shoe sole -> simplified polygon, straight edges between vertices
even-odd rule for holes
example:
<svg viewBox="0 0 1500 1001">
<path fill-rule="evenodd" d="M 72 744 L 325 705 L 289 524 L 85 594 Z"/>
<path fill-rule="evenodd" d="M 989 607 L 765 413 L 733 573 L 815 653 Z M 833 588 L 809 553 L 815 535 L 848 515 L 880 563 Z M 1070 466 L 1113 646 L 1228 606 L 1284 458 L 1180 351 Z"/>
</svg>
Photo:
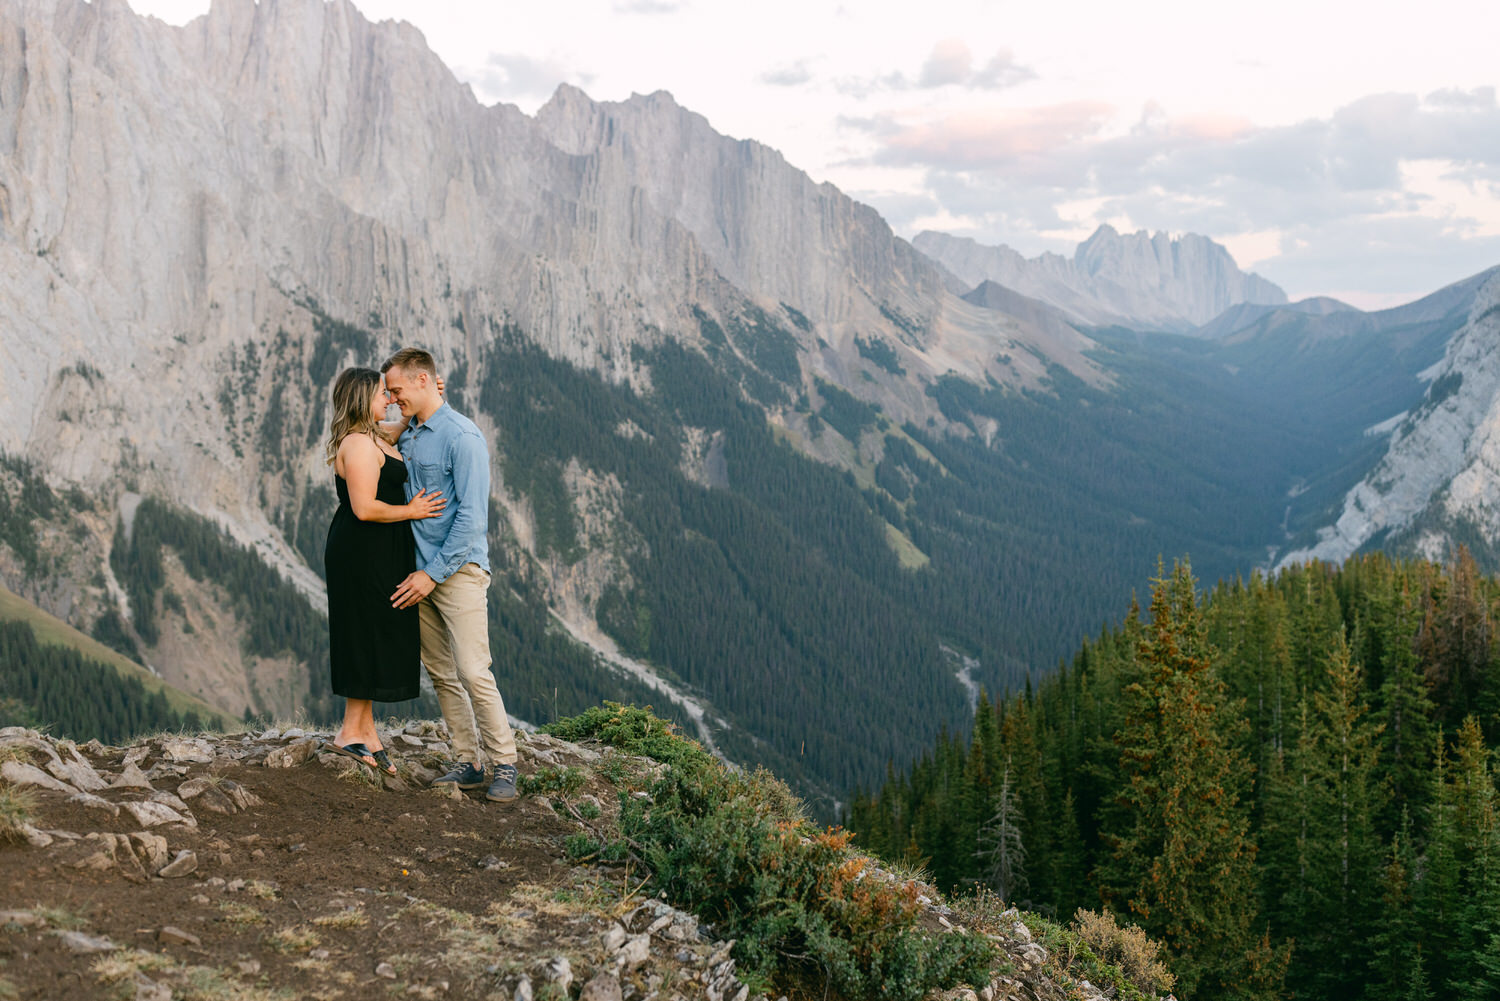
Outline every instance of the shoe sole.
<svg viewBox="0 0 1500 1001">
<path fill-rule="evenodd" d="M 515 801 L 518 797 L 518 793 L 513 792 L 507 796 L 497 796 L 486 793 L 485 799 L 492 802 L 507 803 Z"/>
<path fill-rule="evenodd" d="M 469 791 L 484 788 L 488 783 L 484 781 L 473 783 L 464 783 L 451 780 L 446 781 L 440 780 L 435 780 L 432 784 L 433 786 L 444 785 L 456 785 L 460 790 Z"/>
</svg>

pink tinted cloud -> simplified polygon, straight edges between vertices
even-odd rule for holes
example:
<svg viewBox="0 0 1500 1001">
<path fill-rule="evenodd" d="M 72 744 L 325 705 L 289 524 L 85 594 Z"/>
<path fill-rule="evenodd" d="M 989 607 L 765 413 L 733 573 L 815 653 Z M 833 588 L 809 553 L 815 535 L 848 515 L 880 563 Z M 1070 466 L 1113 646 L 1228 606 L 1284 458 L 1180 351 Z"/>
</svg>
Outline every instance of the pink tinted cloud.
<svg viewBox="0 0 1500 1001">
<path fill-rule="evenodd" d="M 958 114 L 935 120 L 904 123 L 892 116 L 883 123 L 884 159 L 906 163 L 941 163 L 950 168 L 969 169 L 992 167 L 1060 152 L 1096 135 L 1116 110 L 1105 102 L 1081 101 L 1041 107 Z"/>
</svg>

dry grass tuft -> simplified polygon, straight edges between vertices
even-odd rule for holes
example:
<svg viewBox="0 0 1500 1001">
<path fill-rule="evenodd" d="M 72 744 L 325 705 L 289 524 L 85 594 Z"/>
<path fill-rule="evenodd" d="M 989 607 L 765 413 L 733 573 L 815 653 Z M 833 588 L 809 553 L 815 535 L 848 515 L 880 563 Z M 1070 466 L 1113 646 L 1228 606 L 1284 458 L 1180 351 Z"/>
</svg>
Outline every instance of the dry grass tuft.
<svg viewBox="0 0 1500 1001">
<path fill-rule="evenodd" d="M 275 950 L 282 953 L 304 952 L 318 946 L 321 941 L 316 931 L 306 925 L 299 924 L 280 929 L 267 938 L 268 945 Z"/>
<path fill-rule="evenodd" d="M 1117 965 L 1128 979 L 1146 994 L 1166 994 L 1175 985 L 1175 977 L 1160 960 L 1162 945 L 1148 938 L 1138 926 L 1119 926 L 1113 915 L 1107 911 L 1099 913 L 1080 908 L 1074 917 L 1073 926 L 1077 933 L 1103 961 Z"/>
<path fill-rule="evenodd" d="M 0 843 L 17 843 L 26 839 L 21 829 L 29 824 L 36 808 L 37 802 L 35 794 L 31 790 L 7 785 L 0 787 Z"/>
<path fill-rule="evenodd" d="M 369 917 L 362 911 L 356 908 L 348 908 L 337 913 L 318 917 L 313 920 L 314 924 L 321 927 L 342 928 L 356 928 L 368 926 Z"/>
<path fill-rule="evenodd" d="M 265 916 L 255 907 L 230 901 L 225 901 L 220 903 L 221 920 L 231 924 L 248 925 L 261 923 L 266 920 Z"/>
</svg>

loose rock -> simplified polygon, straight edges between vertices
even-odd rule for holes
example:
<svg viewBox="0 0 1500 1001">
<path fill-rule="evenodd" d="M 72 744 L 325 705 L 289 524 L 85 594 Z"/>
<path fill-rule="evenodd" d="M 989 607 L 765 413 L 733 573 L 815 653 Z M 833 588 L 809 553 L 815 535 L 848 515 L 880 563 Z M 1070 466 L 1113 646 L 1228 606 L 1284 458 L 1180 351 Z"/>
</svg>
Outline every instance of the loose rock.
<svg viewBox="0 0 1500 1001">
<path fill-rule="evenodd" d="M 135 762 L 127 761 L 120 774 L 112 784 L 112 788 L 133 788 L 152 789 L 152 785 L 144 773 Z"/>
<path fill-rule="evenodd" d="M 622 989 L 619 979 L 610 973 L 600 973 L 585 983 L 579 1001 L 623 1001 Z"/>
<path fill-rule="evenodd" d="M 144 829 L 170 823 L 181 823 L 196 828 L 196 821 L 184 816 L 165 804 L 147 801 L 127 803 L 123 806 Z"/>
<path fill-rule="evenodd" d="M 380 962 L 375 968 L 374 972 L 376 976 L 387 979 L 396 979 L 397 974 L 395 969 L 389 962 Z"/>
<path fill-rule="evenodd" d="M 109 952 L 119 948 L 106 937 L 95 937 L 79 931 L 67 930 L 54 933 L 69 951 L 82 954 Z"/>
<path fill-rule="evenodd" d="M 265 759 L 265 766 L 269 768 L 289 768 L 298 766 L 304 763 L 313 755 L 317 741 L 310 739 L 303 739 L 291 744 L 274 749 L 268 753 Z"/>
<path fill-rule="evenodd" d="M 56 778 L 30 763 L 12 760 L 7 760 L 0 767 L 0 778 L 15 786 L 34 786 L 71 795 L 79 794 L 79 790 L 71 785 Z"/>
<path fill-rule="evenodd" d="M 198 936 L 174 926 L 165 926 L 157 932 L 157 942 L 165 944 L 177 944 L 195 946 L 201 945 L 201 940 Z"/>
<path fill-rule="evenodd" d="M 184 849 L 178 852 L 171 862 L 158 871 L 157 875 L 164 878 L 177 878 L 188 875 L 197 869 L 198 861 L 196 854 L 191 850 Z"/>
</svg>

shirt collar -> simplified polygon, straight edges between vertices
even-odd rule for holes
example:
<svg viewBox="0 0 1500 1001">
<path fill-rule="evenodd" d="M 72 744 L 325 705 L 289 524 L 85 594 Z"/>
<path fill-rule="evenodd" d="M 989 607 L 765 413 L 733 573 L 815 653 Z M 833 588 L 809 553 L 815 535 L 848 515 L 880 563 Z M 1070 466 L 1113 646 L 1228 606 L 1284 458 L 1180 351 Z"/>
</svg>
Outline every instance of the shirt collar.
<svg viewBox="0 0 1500 1001">
<path fill-rule="evenodd" d="M 414 433 L 424 428 L 435 428 L 439 424 L 446 423 L 452 410 L 444 400 L 437 410 L 424 422 L 420 422 L 414 417 L 409 421 L 408 430 Z"/>
</svg>

